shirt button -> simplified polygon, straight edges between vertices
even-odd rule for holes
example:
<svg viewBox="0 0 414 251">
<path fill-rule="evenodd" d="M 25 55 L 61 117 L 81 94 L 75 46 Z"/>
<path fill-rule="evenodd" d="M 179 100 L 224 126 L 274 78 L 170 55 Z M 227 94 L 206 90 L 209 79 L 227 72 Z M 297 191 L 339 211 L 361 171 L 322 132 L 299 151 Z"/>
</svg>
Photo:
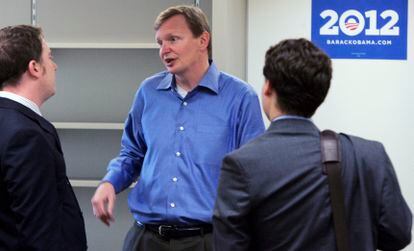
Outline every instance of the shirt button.
<svg viewBox="0 0 414 251">
<path fill-rule="evenodd" d="M 173 208 L 176 206 L 175 203 L 170 203 L 170 206 Z"/>
<path fill-rule="evenodd" d="M 182 126 L 180 126 L 179 129 L 180 131 L 184 131 L 184 127 Z"/>
<path fill-rule="evenodd" d="M 186 106 L 189 104 L 187 102 L 183 102 L 183 105 Z"/>
<path fill-rule="evenodd" d="M 172 180 L 173 182 L 177 182 L 178 181 L 177 177 L 173 177 Z"/>
<path fill-rule="evenodd" d="M 181 156 L 181 153 L 180 152 L 176 152 L 176 156 L 179 157 Z"/>
</svg>

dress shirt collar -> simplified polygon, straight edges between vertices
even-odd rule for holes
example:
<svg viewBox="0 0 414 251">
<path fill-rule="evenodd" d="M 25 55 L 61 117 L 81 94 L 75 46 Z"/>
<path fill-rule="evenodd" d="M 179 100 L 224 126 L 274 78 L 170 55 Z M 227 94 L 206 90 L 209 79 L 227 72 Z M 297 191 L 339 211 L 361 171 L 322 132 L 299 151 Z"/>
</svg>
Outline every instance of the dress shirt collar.
<svg viewBox="0 0 414 251">
<path fill-rule="evenodd" d="M 295 115 L 291 115 L 285 114 L 287 115 L 282 115 L 275 118 L 270 122 L 274 122 L 279 120 L 290 119 L 294 119 L 305 120 L 312 121 L 310 120 L 312 119 L 301 116 Z"/>
<path fill-rule="evenodd" d="M 32 101 L 22 96 L 15 94 L 11 92 L 5 91 L 0 91 L 0 97 L 6 98 L 12 100 L 21 104 L 30 109 L 36 113 L 40 116 L 42 116 L 42 115 L 38 106 Z"/>
<path fill-rule="evenodd" d="M 211 61 L 210 60 L 210 65 L 207 72 L 206 73 L 201 80 L 198 86 L 201 86 L 207 88 L 211 90 L 215 93 L 218 94 L 219 90 L 219 86 L 218 82 L 220 73 L 217 68 L 215 64 Z M 168 73 L 160 82 L 157 88 L 159 90 L 163 90 L 173 88 L 175 89 L 176 85 L 175 79 L 171 73 Z"/>
</svg>

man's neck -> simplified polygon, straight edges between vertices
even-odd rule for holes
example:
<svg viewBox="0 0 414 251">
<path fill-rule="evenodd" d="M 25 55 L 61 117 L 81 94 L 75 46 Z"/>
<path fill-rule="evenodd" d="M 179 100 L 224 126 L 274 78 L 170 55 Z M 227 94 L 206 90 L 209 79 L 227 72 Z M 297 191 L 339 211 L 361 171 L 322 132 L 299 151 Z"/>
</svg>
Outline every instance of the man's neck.
<svg viewBox="0 0 414 251">
<path fill-rule="evenodd" d="M 18 84 L 14 86 L 6 86 L 1 90 L 4 91 L 9 92 L 20 96 L 25 98 L 31 101 L 37 105 L 39 108 L 43 103 L 42 99 L 36 98 L 35 91 L 24 87 L 23 88 L 21 84 Z"/>
<path fill-rule="evenodd" d="M 181 74 L 176 74 L 175 77 L 177 86 L 178 85 L 182 88 L 187 91 L 190 91 L 196 87 L 199 83 L 205 74 L 208 70 L 209 66 L 209 64 L 208 60 L 201 60 L 200 63 L 193 65 L 191 69 L 188 69 L 185 73 Z"/>
<path fill-rule="evenodd" d="M 272 107 L 269 113 L 268 119 L 271 121 L 272 121 L 279 117 L 283 115 L 287 115 L 286 114 L 282 112 L 278 109 L 274 107 Z"/>
</svg>

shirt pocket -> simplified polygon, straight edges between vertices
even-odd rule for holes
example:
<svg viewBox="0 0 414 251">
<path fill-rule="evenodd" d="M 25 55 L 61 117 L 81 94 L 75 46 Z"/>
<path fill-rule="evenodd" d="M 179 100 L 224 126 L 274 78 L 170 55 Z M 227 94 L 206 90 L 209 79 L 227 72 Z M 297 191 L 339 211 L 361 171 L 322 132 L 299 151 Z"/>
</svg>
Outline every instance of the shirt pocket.
<svg viewBox="0 0 414 251">
<path fill-rule="evenodd" d="M 209 124 L 210 125 L 204 124 L 197 127 L 197 135 L 195 136 L 201 159 L 198 159 L 204 163 L 212 163 L 220 165 L 223 157 L 229 151 L 228 147 L 230 142 L 230 131 L 229 127 L 222 125 L 224 126 Z"/>
</svg>

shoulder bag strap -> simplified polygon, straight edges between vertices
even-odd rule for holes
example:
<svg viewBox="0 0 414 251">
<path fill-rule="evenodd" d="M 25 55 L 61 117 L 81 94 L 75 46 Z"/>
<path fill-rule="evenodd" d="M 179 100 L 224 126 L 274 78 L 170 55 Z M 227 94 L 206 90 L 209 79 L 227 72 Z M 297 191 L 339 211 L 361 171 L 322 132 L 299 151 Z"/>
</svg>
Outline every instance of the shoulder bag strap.
<svg viewBox="0 0 414 251">
<path fill-rule="evenodd" d="M 348 237 L 347 228 L 345 217 L 345 212 L 344 199 L 341 176 L 341 154 L 338 135 L 334 131 L 328 130 L 321 131 L 321 147 L 323 167 L 323 173 L 328 175 L 329 190 L 330 190 L 331 205 L 333 213 L 334 224 L 336 239 L 338 251 L 350 251 L 349 241 Z"/>
</svg>

